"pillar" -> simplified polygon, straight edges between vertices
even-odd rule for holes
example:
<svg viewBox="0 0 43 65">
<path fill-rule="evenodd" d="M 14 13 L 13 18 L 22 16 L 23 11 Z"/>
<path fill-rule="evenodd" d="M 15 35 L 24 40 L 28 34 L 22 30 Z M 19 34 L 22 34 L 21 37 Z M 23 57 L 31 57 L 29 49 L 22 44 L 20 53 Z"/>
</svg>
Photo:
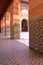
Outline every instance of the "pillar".
<svg viewBox="0 0 43 65">
<path fill-rule="evenodd" d="M 4 15 L 5 27 L 5 37 L 6 35 L 6 12 Z"/>
<path fill-rule="evenodd" d="M 10 13 L 8 9 L 7 10 L 5 16 L 6 24 L 5 22 L 6 28 L 6 35 L 9 36 L 10 36 Z"/>
<path fill-rule="evenodd" d="M 0 34 L 1 32 L 1 19 L 0 21 Z"/>
<path fill-rule="evenodd" d="M 2 29 L 3 25 L 2 22 L 2 18 L 1 21 L 1 33 L 3 32 Z"/>
<path fill-rule="evenodd" d="M 5 35 L 6 37 L 6 12 L 3 16 L 3 18 L 1 20 L 1 33 Z"/>
<path fill-rule="evenodd" d="M 12 39 L 19 39 L 20 37 L 20 1 L 18 0 L 14 0 L 11 5 L 10 8 L 10 35 Z"/>
<path fill-rule="evenodd" d="M 1 21 L 1 32 L 4 36 L 5 34 L 5 20 L 4 15 Z"/>
</svg>

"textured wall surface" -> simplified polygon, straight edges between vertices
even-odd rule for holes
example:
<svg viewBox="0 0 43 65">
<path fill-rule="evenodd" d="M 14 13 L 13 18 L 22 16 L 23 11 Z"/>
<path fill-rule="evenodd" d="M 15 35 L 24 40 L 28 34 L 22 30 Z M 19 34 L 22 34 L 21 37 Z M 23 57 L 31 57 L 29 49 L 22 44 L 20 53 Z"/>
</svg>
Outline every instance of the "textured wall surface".
<svg viewBox="0 0 43 65">
<path fill-rule="evenodd" d="M 25 3 L 20 2 L 20 10 L 27 9 L 28 11 L 28 5 L 29 4 Z"/>
<path fill-rule="evenodd" d="M 43 17 L 39 17 L 41 18 L 34 19 L 30 21 L 30 48 L 32 48 L 40 52 L 43 52 Z"/>
<path fill-rule="evenodd" d="M 29 15 L 30 19 L 29 26 L 30 24 L 29 28 L 30 27 L 29 31 L 30 35 L 29 34 L 30 38 L 30 48 L 34 49 L 40 52 L 43 52 L 43 0 L 39 0 L 33 1 L 35 0 L 30 0 L 29 6 L 30 8 L 29 12 L 30 10 Z"/>
</svg>

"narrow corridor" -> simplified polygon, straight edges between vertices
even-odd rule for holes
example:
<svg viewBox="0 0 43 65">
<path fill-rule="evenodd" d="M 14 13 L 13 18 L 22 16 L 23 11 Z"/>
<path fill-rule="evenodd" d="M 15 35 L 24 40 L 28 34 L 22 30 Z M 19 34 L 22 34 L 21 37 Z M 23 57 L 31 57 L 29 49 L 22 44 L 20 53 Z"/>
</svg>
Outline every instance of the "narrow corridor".
<svg viewBox="0 0 43 65">
<path fill-rule="evenodd" d="M 3 38 L 0 38 L 0 65 L 43 65 L 43 55 L 40 54 L 30 49 L 29 50 L 29 45 L 26 45 L 25 46 L 25 42 L 21 42 L 20 43 L 20 39 L 19 41 L 17 40 L 13 40 L 6 38 L 3 39 Z M 27 44 L 28 44 L 28 42 L 26 43 Z M 23 39 L 21 40 L 23 41 Z M 25 39 L 24 41 L 26 41 Z M 1 37 L 1 34 L 0 36 Z M 24 43 L 24 44 L 23 45 L 23 43 Z"/>
</svg>

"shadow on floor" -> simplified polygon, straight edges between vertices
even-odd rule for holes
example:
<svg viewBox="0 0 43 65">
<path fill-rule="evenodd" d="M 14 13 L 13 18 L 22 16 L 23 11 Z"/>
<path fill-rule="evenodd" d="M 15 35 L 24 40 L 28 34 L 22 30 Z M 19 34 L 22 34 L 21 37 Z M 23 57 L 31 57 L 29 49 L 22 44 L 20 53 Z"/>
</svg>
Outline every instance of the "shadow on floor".
<svg viewBox="0 0 43 65">
<path fill-rule="evenodd" d="M 16 40 L 4 39 L 2 40 L 1 38 L 0 43 L 0 65 L 43 65 L 43 55 L 41 55 L 34 51 L 30 49 L 29 48 L 29 47 L 25 45 L 20 42 L 19 42 Z"/>
</svg>

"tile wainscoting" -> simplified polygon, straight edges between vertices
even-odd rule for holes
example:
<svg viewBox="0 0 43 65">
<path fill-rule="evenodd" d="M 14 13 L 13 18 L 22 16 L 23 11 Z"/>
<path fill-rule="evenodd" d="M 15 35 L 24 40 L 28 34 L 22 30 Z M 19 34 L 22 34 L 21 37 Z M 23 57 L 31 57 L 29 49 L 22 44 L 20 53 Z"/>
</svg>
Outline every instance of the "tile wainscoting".
<svg viewBox="0 0 43 65">
<path fill-rule="evenodd" d="M 30 21 L 29 25 L 30 25 L 29 30 L 30 36 L 29 34 L 30 40 L 29 38 L 30 42 L 30 48 L 32 48 L 38 51 L 43 53 L 43 17 L 39 17 L 39 18 L 34 19 Z"/>
</svg>

